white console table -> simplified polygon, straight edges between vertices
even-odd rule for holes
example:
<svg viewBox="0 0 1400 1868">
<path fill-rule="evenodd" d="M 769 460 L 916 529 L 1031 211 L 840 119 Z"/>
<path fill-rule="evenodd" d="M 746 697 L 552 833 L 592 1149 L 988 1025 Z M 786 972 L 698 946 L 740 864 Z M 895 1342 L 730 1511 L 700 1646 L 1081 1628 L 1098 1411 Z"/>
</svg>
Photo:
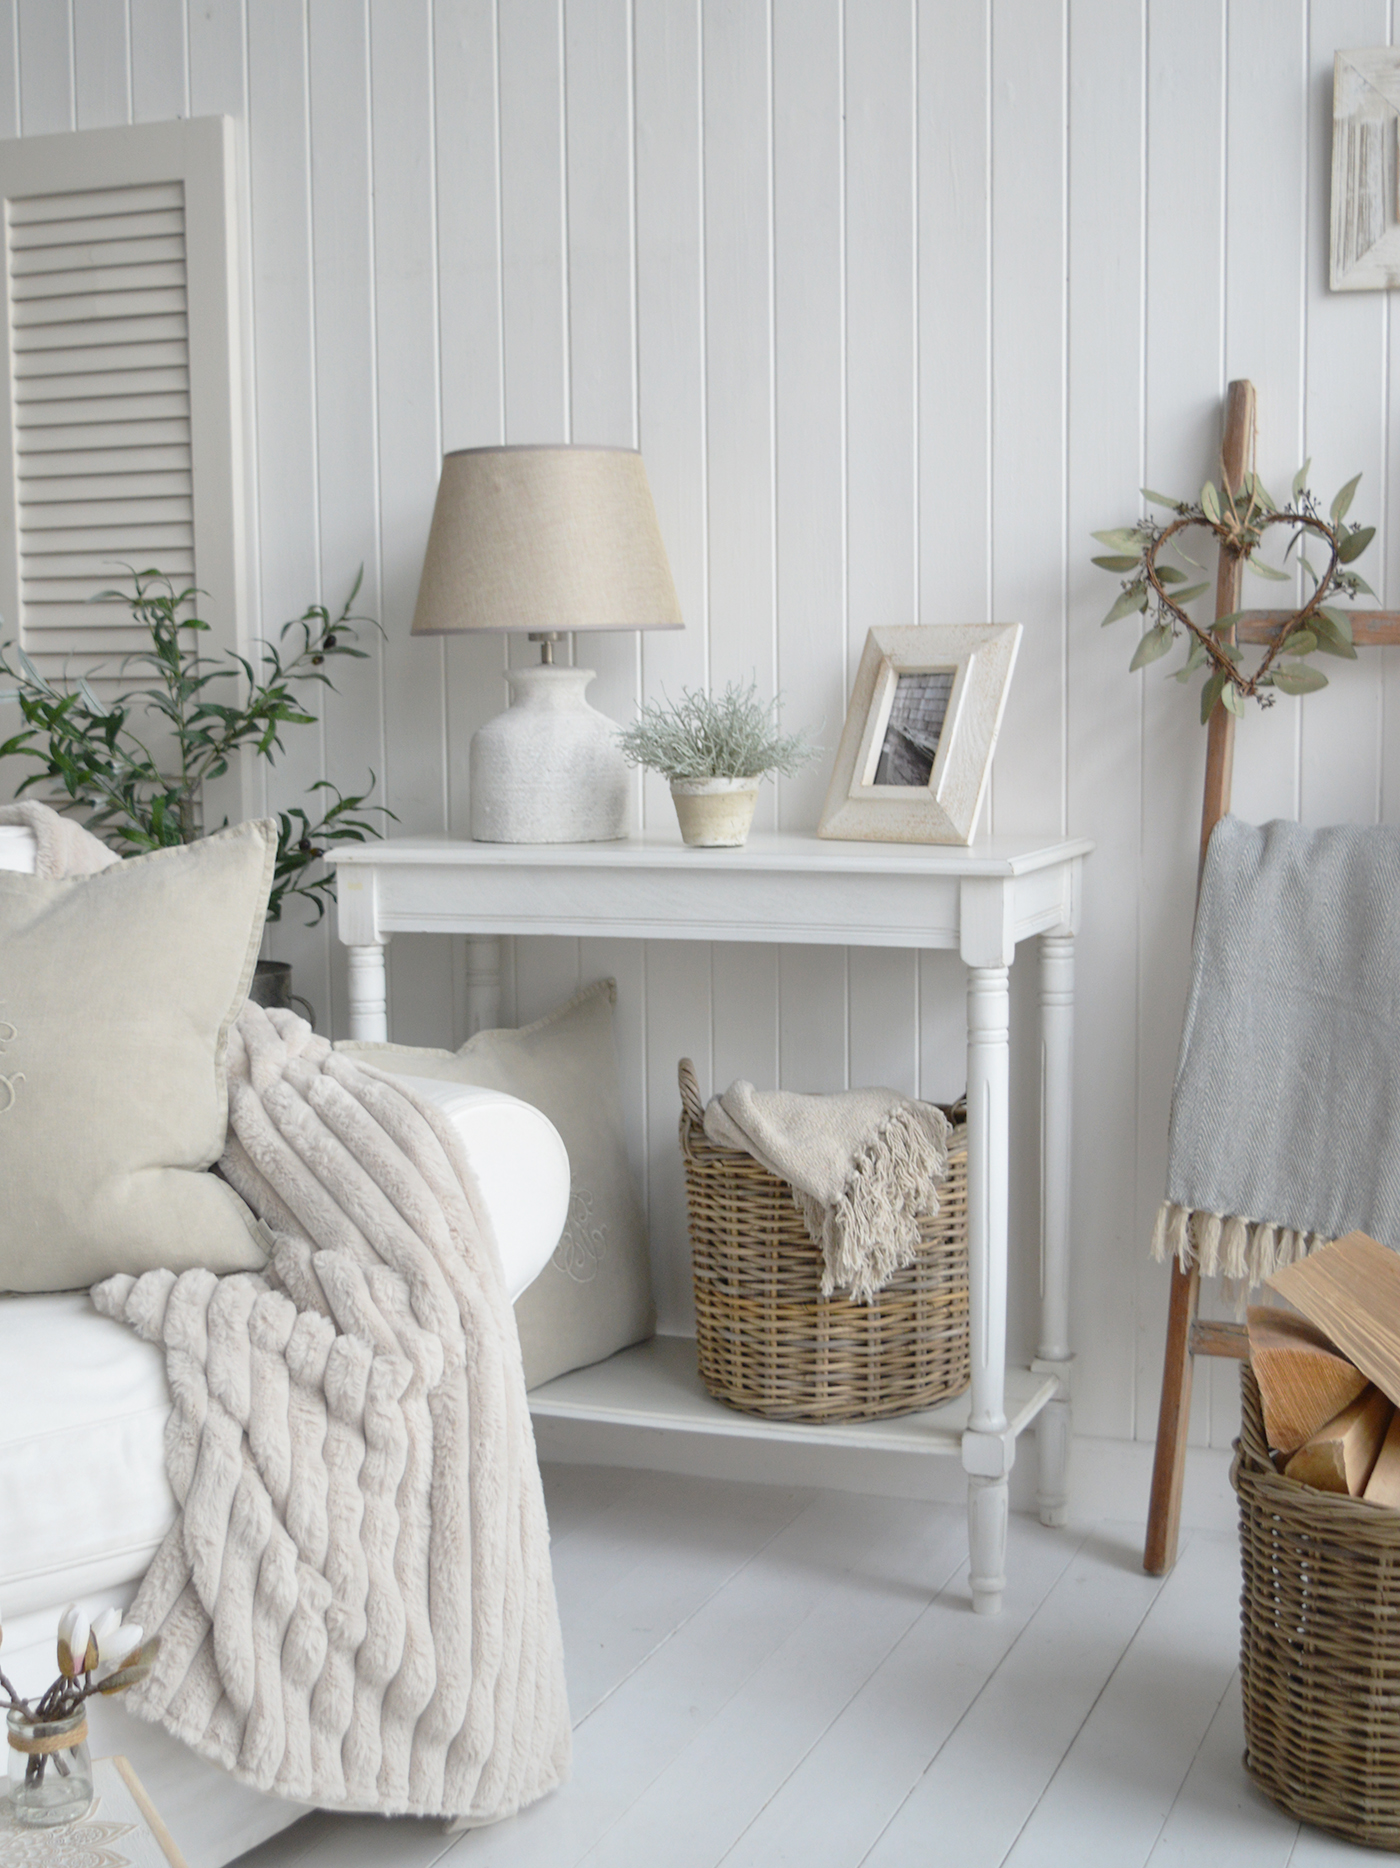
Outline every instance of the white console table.
<svg viewBox="0 0 1400 1868">
<path fill-rule="evenodd" d="M 529 1397 L 536 1417 L 585 1419 L 828 1444 L 960 1453 L 969 1481 L 970 1576 L 975 1608 L 996 1612 L 1004 1586 L 1008 1478 L 1021 1429 L 1037 1424 L 1042 1520 L 1062 1524 L 1066 1516 L 1072 1365 L 1068 1341 L 1070 1122 L 1074 947 L 1085 840 L 988 839 L 964 848 L 825 841 L 809 835 L 754 835 L 743 849 L 687 850 L 675 836 L 649 836 L 618 843 L 538 846 L 405 838 L 337 849 L 339 935 L 349 948 L 352 1037 L 387 1039 L 385 945 L 394 933 L 426 931 L 477 936 L 469 969 L 473 1023 L 499 1023 L 499 936 L 519 934 L 832 944 L 956 950 L 968 968 L 968 1097 L 971 1384 L 967 1397 L 903 1420 L 830 1427 L 775 1423 L 731 1411 L 706 1396 L 685 1353 L 664 1339 L 545 1384 Z M 1041 946 L 1041 1323 L 1038 1353 L 1028 1370 L 1007 1371 L 1005 1354 L 1009 1156 L 1009 969 L 1021 940 L 1039 935 Z"/>
</svg>

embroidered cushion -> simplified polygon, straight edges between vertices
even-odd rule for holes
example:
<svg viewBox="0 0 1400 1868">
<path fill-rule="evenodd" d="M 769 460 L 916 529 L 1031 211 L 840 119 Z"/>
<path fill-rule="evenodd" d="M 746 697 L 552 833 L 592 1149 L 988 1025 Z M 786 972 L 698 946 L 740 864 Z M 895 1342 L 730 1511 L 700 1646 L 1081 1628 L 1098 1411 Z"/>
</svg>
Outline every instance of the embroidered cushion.
<svg viewBox="0 0 1400 1868">
<path fill-rule="evenodd" d="M 227 1111 L 225 1060 L 228 1030 L 247 993 L 260 941 L 276 848 L 274 823 L 248 822 L 185 847 L 152 852 L 91 874 L 57 879 L 0 871 L 0 1290 L 53 1291 L 85 1287 L 112 1273 L 205 1266 L 219 1272 L 259 1268 L 266 1259 L 252 1215 L 231 1188 L 207 1171 L 224 1145 Z"/>
<path fill-rule="evenodd" d="M 571 1167 L 569 1217 L 551 1260 L 515 1304 L 528 1388 L 607 1356 L 654 1333 L 655 1322 L 648 1243 L 640 1199 L 628 1164 L 612 1022 L 616 983 L 606 979 L 593 984 L 543 1018 L 523 1028 L 481 1031 L 457 1052 L 352 1042 L 337 1046 L 388 1072 L 412 1077 L 441 1079 L 502 1090 L 536 1107 L 556 1126 L 567 1150 Z"/>
</svg>

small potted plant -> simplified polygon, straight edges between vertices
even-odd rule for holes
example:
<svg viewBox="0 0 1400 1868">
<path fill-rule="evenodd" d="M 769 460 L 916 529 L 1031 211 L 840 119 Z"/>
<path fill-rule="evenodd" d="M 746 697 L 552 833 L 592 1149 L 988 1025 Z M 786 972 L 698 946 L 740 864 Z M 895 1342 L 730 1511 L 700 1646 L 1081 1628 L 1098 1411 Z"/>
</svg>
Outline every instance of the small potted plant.
<svg viewBox="0 0 1400 1868">
<path fill-rule="evenodd" d="M 1 1670 L 0 1686 L 7 1712 L 10 1802 L 15 1821 L 29 1826 L 48 1827 L 82 1819 L 91 1805 L 93 1784 L 84 1703 L 95 1694 L 114 1695 L 146 1678 L 156 1657 L 160 1639 L 144 1641 L 141 1626 L 125 1622 L 119 1610 L 108 1608 L 91 1621 L 77 1604 L 70 1604 L 60 1617 L 57 1641 L 58 1676 L 37 1700 L 24 1700 Z"/>
<path fill-rule="evenodd" d="M 732 847 L 744 844 L 753 818 L 759 784 L 767 775 L 792 773 L 818 752 L 806 734 L 785 735 L 778 729 L 778 697 L 765 704 L 758 699 L 755 683 L 743 688 L 731 683 L 719 697 L 686 688 L 677 703 L 644 703 L 636 721 L 619 733 L 618 744 L 628 762 L 656 771 L 668 780 L 685 844 L 700 847 Z"/>
</svg>

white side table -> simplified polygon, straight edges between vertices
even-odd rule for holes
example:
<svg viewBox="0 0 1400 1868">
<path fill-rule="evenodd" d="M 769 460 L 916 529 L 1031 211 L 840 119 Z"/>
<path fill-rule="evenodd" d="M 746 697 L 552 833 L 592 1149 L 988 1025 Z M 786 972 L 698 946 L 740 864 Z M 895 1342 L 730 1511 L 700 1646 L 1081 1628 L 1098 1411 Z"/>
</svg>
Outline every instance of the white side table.
<svg viewBox="0 0 1400 1868">
<path fill-rule="evenodd" d="M 735 1413 L 710 1400 L 664 1341 L 546 1384 L 530 1395 L 536 1416 L 604 1420 L 830 1444 L 916 1447 L 927 1452 L 960 1452 L 969 1480 L 969 1531 L 974 1607 L 997 1611 L 1004 1585 L 1008 1479 L 1020 1430 L 1037 1423 L 1042 1521 L 1065 1522 L 1073 1358 L 1068 1343 L 1070 1114 L 1075 931 L 1086 840 L 990 839 L 962 848 L 823 841 L 811 835 L 755 835 L 739 850 L 688 850 L 672 835 L 609 844 L 530 846 L 403 838 L 337 850 L 338 932 L 349 948 L 352 1037 L 387 1039 L 385 944 L 395 932 L 432 931 L 476 936 L 469 967 L 473 1022 L 499 1023 L 499 935 L 520 934 L 860 945 L 958 950 L 968 969 L 968 1096 L 971 1389 L 962 1401 L 896 1422 L 833 1428 L 786 1426 Z M 1009 969 L 1022 939 L 1041 940 L 1042 1297 L 1039 1351 L 1029 1370 L 1007 1374 L 1005 1351 L 1009 1158 Z"/>
</svg>

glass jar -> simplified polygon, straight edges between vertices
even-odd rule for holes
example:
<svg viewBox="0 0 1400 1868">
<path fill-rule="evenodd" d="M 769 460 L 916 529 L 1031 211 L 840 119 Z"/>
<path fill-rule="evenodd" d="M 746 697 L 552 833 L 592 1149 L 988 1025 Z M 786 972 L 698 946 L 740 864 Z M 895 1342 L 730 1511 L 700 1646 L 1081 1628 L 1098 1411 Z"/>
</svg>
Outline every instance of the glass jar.
<svg viewBox="0 0 1400 1868">
<path fill-rule="evenodd" d="M 91 1807 L 93 1787 L 85 1707 L 80 1708 L 63 1718 L 33 1720 L 15 1709 L 7 1712 L 10 1799 L 14 1820 L 32 1826 L 55 1826 L 82 1818 Z"/>
</svg>

